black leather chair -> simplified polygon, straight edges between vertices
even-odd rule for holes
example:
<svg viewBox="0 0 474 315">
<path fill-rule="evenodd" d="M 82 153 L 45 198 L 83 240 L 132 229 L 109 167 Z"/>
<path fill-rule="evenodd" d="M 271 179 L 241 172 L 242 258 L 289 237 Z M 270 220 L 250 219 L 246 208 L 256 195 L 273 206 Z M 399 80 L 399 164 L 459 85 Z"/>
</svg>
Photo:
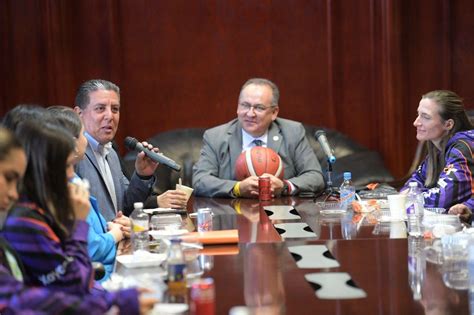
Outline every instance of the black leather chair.
<svg viewBox="0 0 474 315">
<path fill-rule="evenodd" d="M 379 154 L 360 145 L 345 135 L 335 130 L 305 125 L 308 139 L 316 154 L 321 164 L 322 170 L 326 174 L 327 161 L 324 153 L 321 147 L 314 137 L 315 131 L 321 129 L 325 130 L 328 140 L 335 152 L 336 162 L 333 167 L 333 180 L 334 186 L 340 185 L 342 181 L 343 171 L 351 171 L 354 184 L 359 187 L 372 182 L 388 182 L 394 180 L 389 171 L 385 168 L 382 160 Z M 163 166 L 158 167 L 156 172 L 157 182 L 155 186 L 155 192 L 161 193 L 169 189 L 174 189 L 179 178 L 182 178 L 183 184 L 190 186 L 192 185 L 192 168 L 199 158 L 202 141 L 202 137 L 205 129 L 201 128 L 189 128 L 185 129 L 178 129 L 160 133 L 146 140 L 155 146 L 159 147 L 161 152 L 175 161 L 182 166 L 182 170 L 177 172 Z M 126 172 L 130 173 L 133 171 L 136 152 L 129 152 L 125 157 L 124 163 Z"/>
<path fill-rule="evenodd" d="M 192 186 L 192 168 L 199 158 L 203 135 L 205 128 L 187 128 L 185 129 L 177 129 L 159 133 L 146 140 L 151 144 L 158 147 L 163 154 L 180 164 L 182 168 L 179 173 L 165 166 L 159 166 L 155 174 L 157 180 L 154 188 L 158 195 L 170 189 L 175 189 L 176 184 L 181 177 L 182 183 L 187 186 Z M 127 174 L 132 174 L 134 167 L 134 163 L 137 152 L 129 152 L 124 159 L 125 170 Z"/>
<path fill-rule="evenodd" d="M 325 177 L 328 163 L 326 156 L 318 141 L 315 139 L 314 135 L 317 130 L 324 130 L 330 145 L 333 150 L 336 161 L 333 165 L 332 178 L 333 186 L 340 186 L 343 180 L 343 173 L 347 171 L 352 172 L 352 181 L 356 187 L 361 187 L 371 183 L 383 183 L 393 181 L 394 179 L 390 172 L 385 167 L 382 159 L 378 152 L 370 150 L 357 143 L 344 134 L 336 130 L 306 125 L 305 126 L 307 137 L 318 158 Z"/>
</svg>

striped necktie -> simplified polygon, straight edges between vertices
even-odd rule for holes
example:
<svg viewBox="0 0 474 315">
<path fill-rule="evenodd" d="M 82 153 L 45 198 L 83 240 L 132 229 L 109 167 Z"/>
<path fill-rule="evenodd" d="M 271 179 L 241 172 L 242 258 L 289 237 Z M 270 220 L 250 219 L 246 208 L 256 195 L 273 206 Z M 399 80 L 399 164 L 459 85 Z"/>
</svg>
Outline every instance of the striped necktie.
<svg viewBox="0 0 474 315">
<path fill-rule="evenodd" d="M 99 145 L 98 150 L 100 157 L 99 166 L 101 170 L 103 177 L 105 183 L 108 190 L 114 206 L 114 210 L 115 214 L 118 211 L 117 206 L 117 200 L 115 188 L 112 175 L 108 161 L 107 156 L 112 149 L 110 145 L 106 144 L 108 145 L 102 146 L 104 145 Z"/>
</svg>

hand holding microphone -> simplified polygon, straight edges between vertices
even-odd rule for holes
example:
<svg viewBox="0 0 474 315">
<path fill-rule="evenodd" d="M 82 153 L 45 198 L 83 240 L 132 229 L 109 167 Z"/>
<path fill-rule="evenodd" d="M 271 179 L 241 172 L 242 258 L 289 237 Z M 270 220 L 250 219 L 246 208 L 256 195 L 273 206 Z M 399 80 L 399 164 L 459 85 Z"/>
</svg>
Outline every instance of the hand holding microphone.
<svg viewBox="0 0 474 315">
<path fill-rule="evenodd" d="M 128 149 L 133 150 L 140 152 L 144 152 L 145 155 L 152 160 L 157 163 L 159 163 L 171 168 L 176 171 L 181 171 L 181 166 L 171 159 L 162 154 L 153 151 L 147 148 L 141 143 L 136 139 L 132 137 L 125 137 L 125 144 Z"/>
</svg>

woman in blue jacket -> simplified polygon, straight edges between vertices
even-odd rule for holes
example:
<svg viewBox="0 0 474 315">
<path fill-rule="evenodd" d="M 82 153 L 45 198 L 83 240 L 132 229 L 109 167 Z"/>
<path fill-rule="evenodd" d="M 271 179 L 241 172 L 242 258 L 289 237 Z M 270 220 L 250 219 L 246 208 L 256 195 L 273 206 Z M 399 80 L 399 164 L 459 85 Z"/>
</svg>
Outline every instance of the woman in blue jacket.
<svg viewBox="0 0 474 315">
<path fill-rule="evenodd" d="M 125 237 L 129 237 L 130 233 L 130 220 L 126 217 L 119 213 L 116 219 L 112 222 L 106 222 L 105 218 L 101 215 L 96 198 L 90 195 L 91 209 L 86 220 L 90 227 L 88 235 L 88 252 L 92 261 L 103 263 L 106 273 L 100 281 L 108 279 L 113 271 L 116 253 L 116 244 Z M 57 121 L 61 125 L 71 132 L 75 138 L 76 142 L 76 148 L 75 153 L 76 162 L 83 158 L 87 145 L 87 140 L 84 134 L 84 128 L 78 115 L 70 108 L 63 106 L 52 106 L 47 109 Z M 80 178 L 76 175 L 75 181 Z"/>
</svg>

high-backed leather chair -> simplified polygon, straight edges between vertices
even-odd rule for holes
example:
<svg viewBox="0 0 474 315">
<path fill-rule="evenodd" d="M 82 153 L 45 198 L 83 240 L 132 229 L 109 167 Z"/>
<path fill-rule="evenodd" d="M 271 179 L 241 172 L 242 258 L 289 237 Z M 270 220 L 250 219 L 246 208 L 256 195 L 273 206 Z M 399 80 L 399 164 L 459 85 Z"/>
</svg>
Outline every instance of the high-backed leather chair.
<svg viewBox="0 0 474 315">
<path fill-rule="evenodd" d="M 160 133 L 147 140 L 150 143 L 158 147 L 162 153 L 174 160 L 183 167 L 179 173 L 164 166 L 159 166 L 156 172 L 157 182 L 155 186 L 156 193 L 161 193 L 169 189 L 174 189 L 179 178 L 182 178 L 183 185 L 192 186 L 192 168 L 199 158 L 202 141 L 202 137 L 205 129 L 201 128 L 188 128 L 184 129 L 178 129 Z M 348 171 L 352 172 L 353 183 L 357 186 L 361 186 L 373 182 L 388 182 L 394 180 L 389 171 L 385 168 L 382 160 L 379 154 L 360 145 L 345 135 L 335 130 L 325 129 L 328 140 L 335 152 L 336 162 L 333 166 L 333 170 L 332 177 L 334 186 L 338 186 L 342 181 L 343 172 Z M 326 174 L 327 161 L 323 151 L 319 144 L 314 138 L 314 131 L 324 128 L 305 125 L 308 139 L 316 154 L 320 162 L 324 174 Z M 136 156 L 136 152 L 129 152 L 125 157 L 125 171 L 130 174 L 134 168 L 134 161 Z"/>
<path fill-rule="evenodd" d="M 332 168 L 332 176 L 333 186 L 339 186 L 343 180 L 343 173 L 347 171 L 352 172 L 352 180 L 355 186 L 360 187 L 375 182 L 380 183 L 392 181 L 394 179 L 390 172 L 385 167 L 382 159 L 378 152 L 370 150 L 357 143 L 344 134 L 336 130 L 306 125 L 305 126 L 307 137 L 317 156 L 324 174 L 326 177 L 326 173 L 328 164 L 326 156 L 323 150 L 314 136 L 316 130 L 324 130 L 329 143 L 334 152 L 336 160 Z"/>
<path fill-rule="evenodd" d="M 174 189 L 181 177 L 183 185 L 192 187 L 192 168 L 199 158 L 203 135 L 205 130 L 204 128 L 186 128 L 184 129 L 177 129 L 159 133 L 146 141 L 159 148 L 160 152 L 172 159 L 181 165 L 181 171 L 177 172 L 165 166 L 159 166 L 155 174 L 157 179 L 154 190 L 160 194 L 170 189 Z M 129 152 L 124 159 L 124 163 L 127 175 L 132 173 L 134 168 L 134 163 L 137 152 Z"/>
</svg>

